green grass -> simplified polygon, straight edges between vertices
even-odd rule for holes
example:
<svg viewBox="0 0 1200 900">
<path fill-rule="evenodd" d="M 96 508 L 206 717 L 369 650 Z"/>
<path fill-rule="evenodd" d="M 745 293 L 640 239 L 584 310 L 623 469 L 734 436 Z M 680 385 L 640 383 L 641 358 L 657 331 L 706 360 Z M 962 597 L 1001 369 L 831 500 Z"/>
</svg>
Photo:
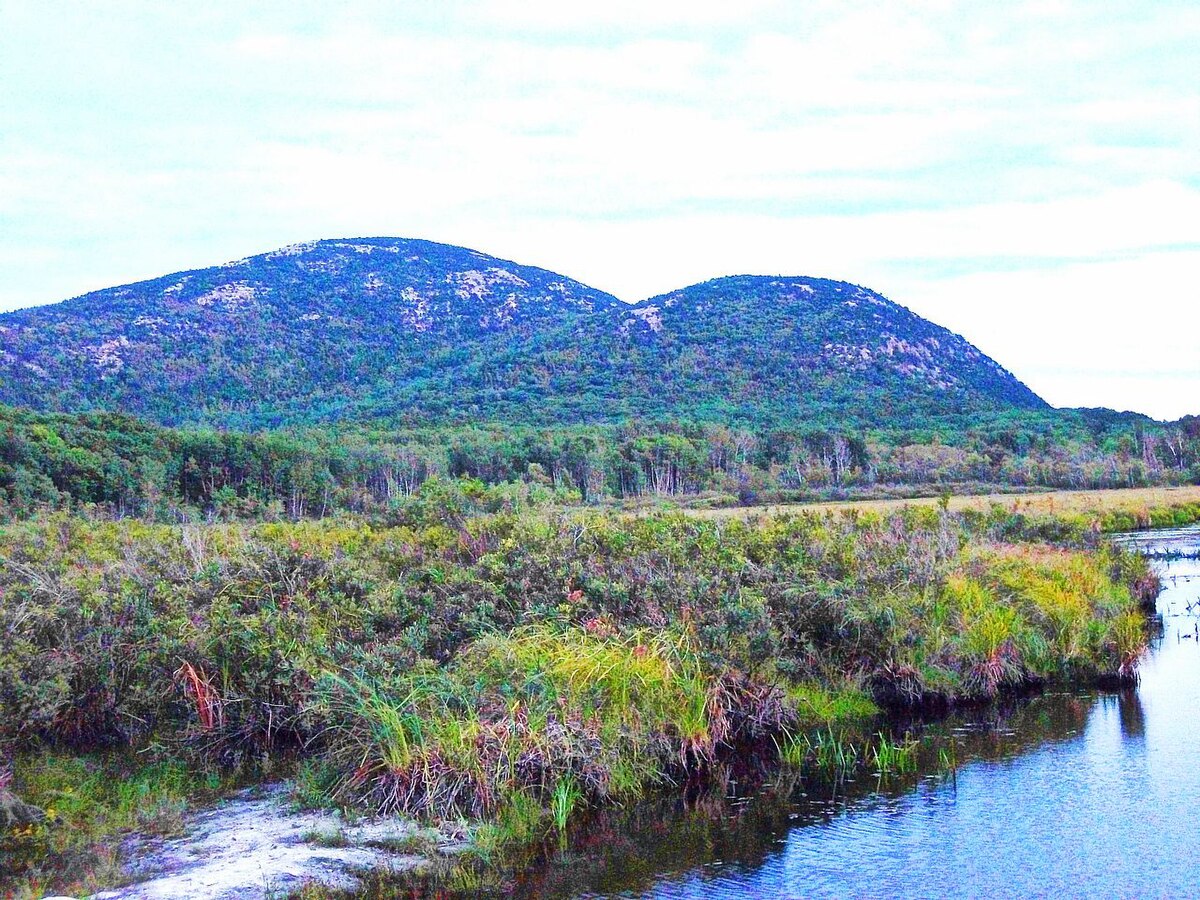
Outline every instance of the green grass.
<svg viewBox="0 0 1200 900">
<path fill-rule="evenodd" d="M 836 732 L 830 728 L 800 735 L 789 740 L 782 749 L 782 757 L 787 763 L 809 769 L 827 777 L 842 777 L 859 765 L 864 753 L 862 746 L 844 732 Z"/>
<path fill-rule="evenodd" d="M 559 779 L 551 793 L 550 800 L 551 815 L 555 826 L 560 835 L 565 834 L 566 828 L 571 815 L 582 796 L 582 790 L 571 776 L 564 776 Z"/>
<path fill-rule="evenodd" d="M 344 830 L 340 828 L 329 828 L 329 829 L 306 832 L 302 837 L 302 841 L 318 846 L 328 848 L 342 848 L 349 845 L 349 839 Z"/>
<path fill-rule="evenodd" d="M 903 774 L 914 771 L 916 767 L 918 743 L 909 738 L 897 740 L 880 731 L 870 748 L 870 757 L 876 774 L 883 776 Z"/>
<path fill-rule="evenodd" d="M 400 837 L 395 837 L 366 841 L 364 845 L 395 853 L 428 857 L 434 854 L 440 845 L 440 837 L 437 831 L 432 829 L 418 829 L 410 834 Z"/>
<path fill-rule="evenodd" d="M 330 735 L 335 753 L 355 775 L 342 781 L 334 793 L 368 802 L 383 810 L 419 814 L 434 810 L 476 816 L 490 814 L 516 796 L 536 798 L 545 804 L 557 828 L 562 831 L 572 811 L 585 802 L 633 791 L 658 778 L 669 761 L 708 758 L 725 734 L 714 680 L 702 672 L 700 661 L 683 636 L 638 631 L 623 637 L 591 635 L 583 629 L 537 626 L 486 636 L 464 650 L 456 661 L 435 676 L 413 672 L 385 684 L 359 676 L 327 675 L 322 710 L 339 723 Z"/>
<path fill-rule="evenodd" d="M 482 517 L 386 530 L 352 522 L 171 527 L 135 522 L 86 522 L 62 516 L 5 527 L 0 544 L 0 745 L 18 749 L 17 792 L 73 824 L 10 837 L 28 849 L 27 884 L 43 887 L 100 883 L 120 879 L 111 840 L 125 829 L 171 832 L 187 805 L 235 781 L 295 773 L 294 801 L 303 806 L 475 820 L 477 853 L 562 834 L 582 811 L 705 774 L 735 748 L 776 741 L 785 760 L 835 774 L 863 767 L 903 773 L 909 748 L 868 738 L 888 709 L 982 699 L 1048 681 L 1078 683 L 1131 674 L 1147 641 L 1142 606 L 1157 586 L 1144 559 L 1104 546 L 1085 517 L 1031 518 L 1004 508 L 958 512 L 934 506 L 754 520 L 702 520 L 679 513 L 641 518 L 594 514 Z M 112 745 L 130 746 L 141 765 L 86 756 Z"/>
<path fill-rule="evenodd" d="M 908 737 L 897 739 L 882 731 L 866 734 L 852 727 L 835 730 L 831 725 L 826 727 L 790 735 L 777 744 L 781 761 L 785 764 L 823 778 L 837 780 L 861 769 L 868 769 L 881 778 L 907 774 L 915 771 L 918 759 L 919 743 Z"/>
<path fill-rule="evenodd" d="M 146 764 L 125 756 L 80 757 L 54 753 L 21 756 L 15 760 L 13 788 L 17 795 L 46 812 L 46 821 L 18 832 L 0 835 L 0 849 L 7 853 L 28 894 L 35 896 L 42 892 L 81 894 L 122 881 L 123 873 L 116 849 L 121 835 L 131 832 L 167 837 L 181 833 L 185 811 L 194 803 L 210 802 L 231 786 L 220 776 L 196 771 L 179 762 L 165 761 Z"/>
<path fill-rule="evenodd" d="M 299 809 L 320 809 L 331 810 L 339 807 L 334 794 L 342 774 L 328 760 L 321 758 L 304 760 L 297 766 L 292 782 L 292 800 Z"/>
<path fill-rule="evenodd" d="M 795 706 L 801 722 L 806 725 L 827 725 L 867 719 L 880 714 L 880 708 L 861 688 L 852 686 L 838 687 L 827 687 L 815 682 L 807 682 L 787 686 L 787 696 Z"/>
</svg>

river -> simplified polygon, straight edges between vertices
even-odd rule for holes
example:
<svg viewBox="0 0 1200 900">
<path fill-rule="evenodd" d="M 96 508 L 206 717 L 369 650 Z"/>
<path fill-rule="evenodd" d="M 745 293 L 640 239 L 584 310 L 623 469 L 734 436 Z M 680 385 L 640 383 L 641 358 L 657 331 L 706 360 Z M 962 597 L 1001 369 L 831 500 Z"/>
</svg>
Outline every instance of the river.
<svg viewBox="0 0 1200 900">
<path fill-rule="evenodd" d="M 1200 552 L 1200 528 L 1121 535 L 1116 539 L 1151 552 L 1166 587 L 1157 602 L 1164 626 L 1141 665 L 1138 687 L 1118 692 L 1047 692 L 1031 699 L 955 717 L 923 728 L 924 744 L 952 748 L 957 765 L 953 773 L 930 751 L 913 774 L 887 781 L 865 774 L 850 782 L 830 783 L 801 778 L 797 773 L 734 773 L 727 785 L 696 796 L 663 798 L 594 817 L 577 828 L 564 848 L 527 876 L 516 893 L 532 897 L 768 898 L 819 897 L 1200 896 L 1200 561 L 1185 555 Z"/>
</svg>

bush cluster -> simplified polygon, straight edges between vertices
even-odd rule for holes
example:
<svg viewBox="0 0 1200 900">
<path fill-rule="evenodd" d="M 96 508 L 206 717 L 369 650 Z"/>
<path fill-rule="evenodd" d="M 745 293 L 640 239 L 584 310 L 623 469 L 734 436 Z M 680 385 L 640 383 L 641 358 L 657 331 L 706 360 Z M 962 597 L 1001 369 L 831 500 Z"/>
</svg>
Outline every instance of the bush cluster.
<svg viewBox="0 0 1200 900">
<path fill-rule="evenodd" d="M 492 673 L 488 685 L 453 691 L 455 709 L 488 719 L 502 707 L 534 709 L 557 676 L 523 651 L 539 641 L 581 642 L 623 660 L 634 634 L 665 635 L 688 651 L 673 664 L 700 674 L 709 697 L 727 684 L 859 686 L 887 704 L 980 697 L 1033 680 L 1128 673 L 1144 641 L 1129 586 L 1145 578 L 1144 566 L 1112 549 L 1073 551 L 987 541 L 985 533 L 1041 532 L 1045 526 L 998 513 L 978 521 L 933 509 L 910 509 L 890 516 L 798 517 L 749 522 L 708 522 L 678 514 L 638 518 L 603 515 L 495 515 L 385 529 L 354 522 L 173 527 L 136 522 L 94 523 L 59 516 L 0 529 L 0 738 L 9 749 L 45 742 L 79 749 L 175 740 L 192 752 L 236 768 L 329 740 L 349 715 L 345 696 L 333 703 L 330 678 L 372 690 L 405 715 L 426 716 L 407 699 L 414 676 L 446 679 L 463 670 Z M 584 721 L 606 703 L 555 686 L 568 713 Z M 649 714 L 607 735 L 621 742 L 637 731 L 680 730 Z M 769 694 L 747 689 L 737 696 L 770 704 Z M 755 714 L 730 708 L 721 715 Z"/>
</svg>

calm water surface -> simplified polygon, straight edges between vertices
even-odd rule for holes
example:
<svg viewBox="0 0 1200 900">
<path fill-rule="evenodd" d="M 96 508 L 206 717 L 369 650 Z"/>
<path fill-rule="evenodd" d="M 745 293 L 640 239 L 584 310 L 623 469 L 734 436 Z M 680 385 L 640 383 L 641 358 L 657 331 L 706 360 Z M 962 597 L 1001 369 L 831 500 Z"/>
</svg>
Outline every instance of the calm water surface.
<svg viewBox="0 0 1200 900">
<path fill-rule="evenodd" d="M 660 800 L 600 817 L 580 828 L 567 849 L 530 877 L 519 892 L 534 897 L 633 897 L 676 898 L 1012 896 L 1105 897 L 1200 897 L 1200 561 L 1183 558 L 1155 562 L 1167 588 L 1158 600 L 1165 627 L 1142 666 L 1139 687 L 1118 693 L 1055 693 L 931 726 L 934 736 L 954 744 L 959 765 L 956 779 L 937 773 L 931 757 L 923 770 L 896 783 L 881 783 L 871 775 L 833 788 L 783 773 L 743 795 L 736 781 L 706 796 Z M 1118 539 L 1160 553 L 1200 552 L 1200 528 L 1126 535 Z"/>
</svg>

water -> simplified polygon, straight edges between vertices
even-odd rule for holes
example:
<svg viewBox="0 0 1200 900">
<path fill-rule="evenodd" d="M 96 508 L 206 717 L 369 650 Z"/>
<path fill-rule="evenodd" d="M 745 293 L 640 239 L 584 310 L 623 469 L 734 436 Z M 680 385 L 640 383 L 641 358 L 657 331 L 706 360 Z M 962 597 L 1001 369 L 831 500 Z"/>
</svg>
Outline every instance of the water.
<svg viewBox="0 0 1200 900">
<path fill-rule="evenodd" d="M 577 830 L 568 848 L 530 874 L 517 893 L 539 897 L 761 898 L 819 897 L 1200 896 L 1200 560 L 1181 558 L 1155 562 L 1166 587 L 1158 602 L 1165 626 L 1142 665 L 1139 686 L 1120 692 L 1056 693 L 932 726 L 957 747 L 957 778 L 938 773 L 933 757 L 914 775 L 887 784 L 867 775 L 845 786 L 823 786 L 784 772 L 743 796 L 737 781 L 700 797 L 673 797 L 598 816 Z M 1125 535 L 1119 539 L 1159 553 L 1200 551 L 1200 528 Z"/>
</svg>

